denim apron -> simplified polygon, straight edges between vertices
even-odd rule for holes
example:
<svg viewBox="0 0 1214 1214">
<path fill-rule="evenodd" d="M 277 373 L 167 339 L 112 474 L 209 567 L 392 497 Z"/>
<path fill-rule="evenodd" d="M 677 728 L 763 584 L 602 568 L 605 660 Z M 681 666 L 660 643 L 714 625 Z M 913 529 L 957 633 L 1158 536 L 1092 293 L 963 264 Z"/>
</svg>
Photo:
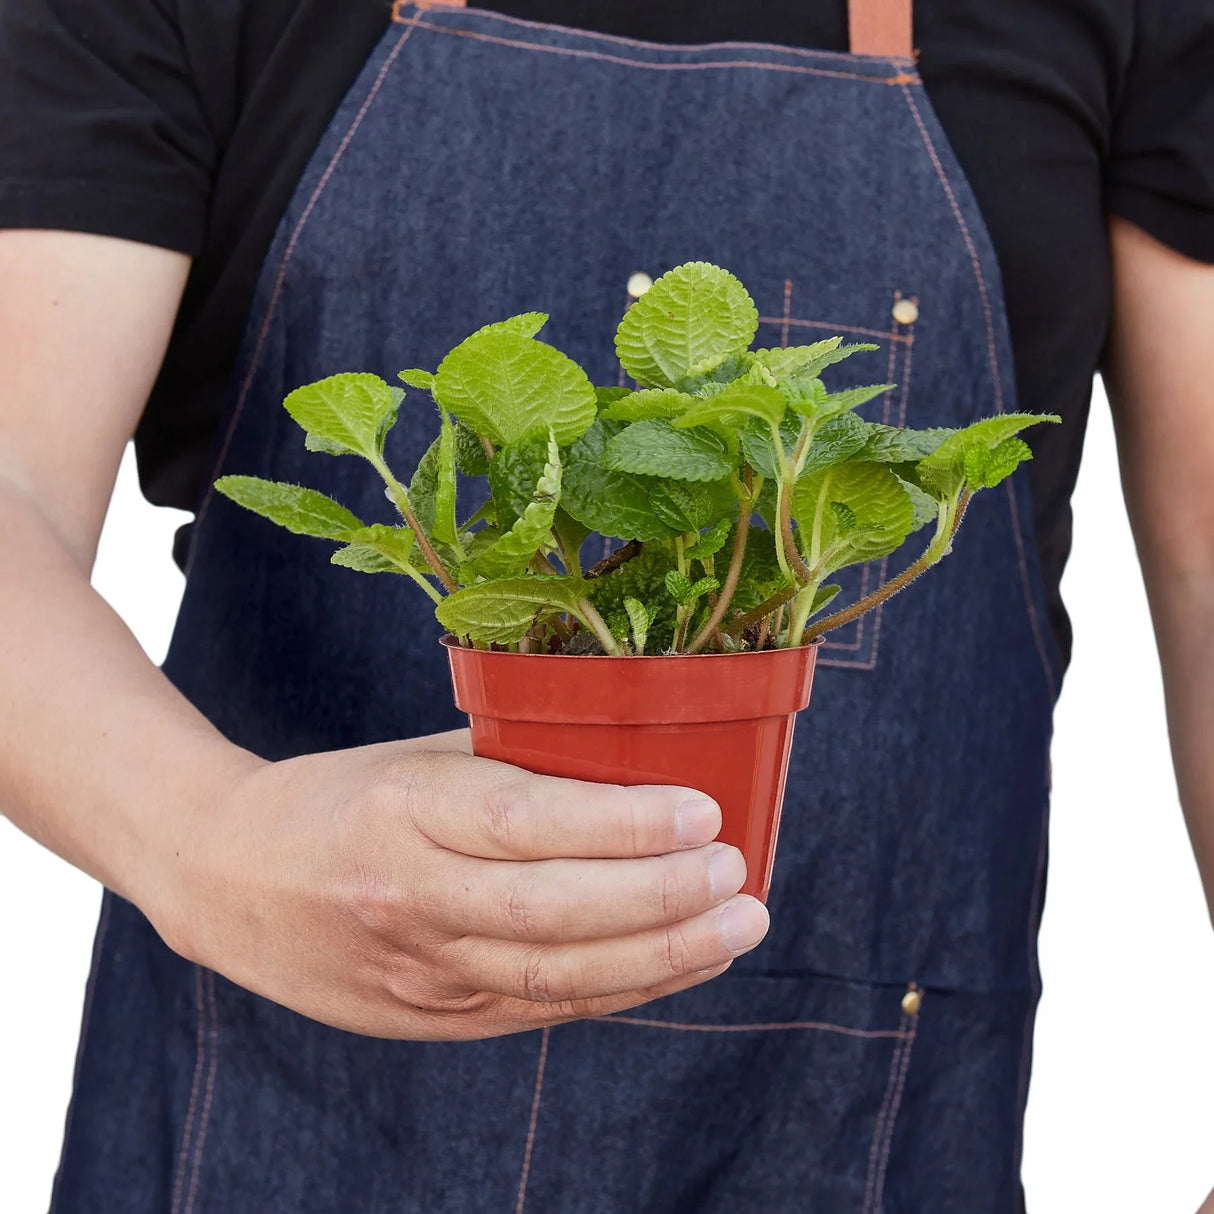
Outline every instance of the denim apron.
<svg viewBox="0 0 1214 1214">
<path fill-rule="evenodd" d="M 60 1214 L 729 1214 L 744 1212 L 1011 1214 L 1024 1208 L 1017 1167 L 1038 981 L 1034 946 L 1044 878 L 1048 746 L 1059 663 L 1047 625 L 1024 481 L 1018 477 L 975 500 L 950 558 L 905 594 L 829 637 L 820 653 L 813 704 L 797 727 L 765 943 L 714 982 L 619 1015 L 478 1043 L 410 1043 L 359 1038 L 298 1016 L 172 954 L 132 905 L 105 898 L 56 1203 Z M 899 385 L 864 411 L 887 423 L 956 426 L 1017 405 L 999 273 L 984 223 L 909 59 L 749 44 L 657 45 L 461 9 L 402 5 L 316 150 L 282 221 L 261 279 L 212 470 L 312 484 L 369 518 L 390 521 L 381 489 L 360 461 L 309 454 L 280 401 L 291 388 L 338 371 L 430 366 L 478 325 L 531 309 L 553 314 L 544 338 L 584 364 L 596 384 L 623 382 L 611 342 L 630 276 L 701 258 L 730 267 L 757 298 L 762 346 L 806 342 L 839 333 L 881 348 L 848 364 L 849 377 Z M 197 517 L 183 605 L 165 671 L 230 739 L 270 759 L 459 727 L 430 602 L 404 581 L 331 567 L 316 542 L 289 535 L 208 492 Z M 389 440 L 389 461 L 406 476 L 436 431 L 429 399 L 411 393 Z M 852 571 L 845 592 L 856 597 L 898 573 L 910 557 L 896 556 Z"/>
</svg>

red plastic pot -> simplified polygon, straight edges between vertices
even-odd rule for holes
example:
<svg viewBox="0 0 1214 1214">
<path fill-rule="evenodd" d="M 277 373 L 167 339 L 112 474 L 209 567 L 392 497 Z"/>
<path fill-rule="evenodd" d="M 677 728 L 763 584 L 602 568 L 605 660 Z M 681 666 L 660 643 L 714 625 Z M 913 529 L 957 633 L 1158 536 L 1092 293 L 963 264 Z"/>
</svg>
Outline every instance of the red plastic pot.
<svg viewBox="0 0 1214 1214">
<path fill-rule="evenodd" d="M 743 891 L 765 901 L 769 888 L 796 713 L 809 703 L 817 646 L 744 654 L 646 657 L 527 655 L 464 648 L 446 637 L 457 706 L 469 715 L 474 753 L 543 774 L 617 784 L 670 784 L 697 788 L 718 801 L 724 822 L 718 838 L 739 848 L 745 857 L 748 877 Z"/>
</svg>

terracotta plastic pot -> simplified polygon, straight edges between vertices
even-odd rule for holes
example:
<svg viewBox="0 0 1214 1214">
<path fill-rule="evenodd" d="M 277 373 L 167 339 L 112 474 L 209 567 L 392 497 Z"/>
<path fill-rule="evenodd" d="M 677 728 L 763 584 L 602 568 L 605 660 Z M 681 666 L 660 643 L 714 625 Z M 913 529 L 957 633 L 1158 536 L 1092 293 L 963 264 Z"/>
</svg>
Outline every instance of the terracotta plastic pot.
<svg viewBox="0 0 1214 1214">
<path fill-rule="evenodd" d="M 463 648 L 446 637 L 457 706 L 470 717 L 473 750 L 479 756 L 504 761 L 537 773 L 615 784 L 670 784 L 698 788 L 720 804 L 724 823 L 719 838 L 743 851 L 748 874 L 744 892 L 767 899 L 796 713 L 809 703 L 817 646 L 745 654 L 614 658 L 601 656 L 524 655 Z"/>
</svg>

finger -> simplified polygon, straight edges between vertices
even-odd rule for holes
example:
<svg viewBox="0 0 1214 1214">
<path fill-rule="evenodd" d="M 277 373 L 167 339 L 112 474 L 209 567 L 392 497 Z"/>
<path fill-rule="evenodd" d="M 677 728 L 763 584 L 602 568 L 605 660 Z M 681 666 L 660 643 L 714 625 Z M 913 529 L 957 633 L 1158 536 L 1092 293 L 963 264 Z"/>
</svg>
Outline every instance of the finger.
<svg viewBox="0 0 1214 1214">
<path fill-rule="evenodd" d="M 453 942 L 443 950 L 445 964 L 459 975 L 460 985 L 538 1003 L 558 1003 L 604 997 L 656 986 L 695 972 L 716 967 L 755 947 L 766 933 L 769 921 L 765 906 L 750 896 L 738 895 L 722 905 L 685 921 L 620 938 L 554 945 L 512 944 L 470 937 Z"/>
<path fill-rule="evenodd" d="M 615 858 L 659 855 L 709 843 L 721 829 L 720 810 L 714 801 L 694 789 L 663 786 L 624 786 L 583 782 L 532 774 L 506 764 L 448 754 L 427 755 L 424 763 L 401 764 L 407 802 L 415 824 L 435 843 L 454 852 L 494 859 Z"/>
<path fill-rule="evenodd" d="M 449 863 L 434 865 L 425 880 L 434 888 L 422 892 L 427 905 L 434 907 L 434 925 L 457 936 L 474 936 L 500 940 L 557 943 L 627 936 L 696 916 L 739 892 L 746 878 L 746 864 L 738 849 L 720 842 L 666 856 L 619 860 L 552 860 L 516 862 L 447 856 Z"/>
</svg>

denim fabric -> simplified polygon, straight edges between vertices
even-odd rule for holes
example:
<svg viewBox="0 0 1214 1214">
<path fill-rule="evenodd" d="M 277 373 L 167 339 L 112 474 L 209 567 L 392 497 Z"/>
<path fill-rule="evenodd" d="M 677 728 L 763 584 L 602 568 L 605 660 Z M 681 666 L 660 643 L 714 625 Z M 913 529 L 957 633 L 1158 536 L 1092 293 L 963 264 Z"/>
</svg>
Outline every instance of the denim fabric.
<svg viewBox="0 0 1214 1214">
<path fill-rule="evenodd" d="M 1043 886 L 1049 733 L 1059 665 L 1046 624 L 1024 484 L 1017 480 L 976 500 L 950 559 L 910 591 L 827 640 L 811 706 L 798 725 L 765 943 L 718 981 L 620 1016 L 497 1041 L 456 1045 L 371 1041 L 312 1023 L 173 956 L 133 907 L 106 900 L 57 1202 L 59 1214 L 704 1214 L 773 1211 L 993 1214 L 1023 1209 L 1017 1169 L 1037 979 L 1034 939 Z M 545 338 L 583 363 L 597 383 L 620 382 L 611 340 L 629 277 L 700 257 L 732 268 L 757 297 L 764 346 L 841 334 L 882 347 L 841 367 L 831 386 L 888 378 L 900 386 L 864 409 L 867 417 L 918 425 L 958 425 L 1016 404 L 998 269 L 976 205 L 909 63 L 746 44 L 671 48 L 533 24 L 478 11 L 404 8 L 335 117 L 285 215 L 261 280 L 214 473 L 253 473 L 317 486 L 369 518 L 388 519 L 388 505 L 359 461 L 310 455 L 279 402 L 290 388 L 337 371 L 428 366 L 478 325 L 529 309 L 553 313 Z M 195 528 L 187 588 L 166 672 L 228 737 L 272 759 L 458 726 L 429 602 L 400 579 L 363 577 L 328 565 L 317 548 L 208 495 Z M 413 392 L 389 441 L 390 462 L 407 471 L 434 435 L 433 407 Z M 858 569 L 846 589 L 853 596 L 900 571 L 908 556 Z M 917 301 L 918 320 L 895 322 L 898 298 Z"/>
</svg>

